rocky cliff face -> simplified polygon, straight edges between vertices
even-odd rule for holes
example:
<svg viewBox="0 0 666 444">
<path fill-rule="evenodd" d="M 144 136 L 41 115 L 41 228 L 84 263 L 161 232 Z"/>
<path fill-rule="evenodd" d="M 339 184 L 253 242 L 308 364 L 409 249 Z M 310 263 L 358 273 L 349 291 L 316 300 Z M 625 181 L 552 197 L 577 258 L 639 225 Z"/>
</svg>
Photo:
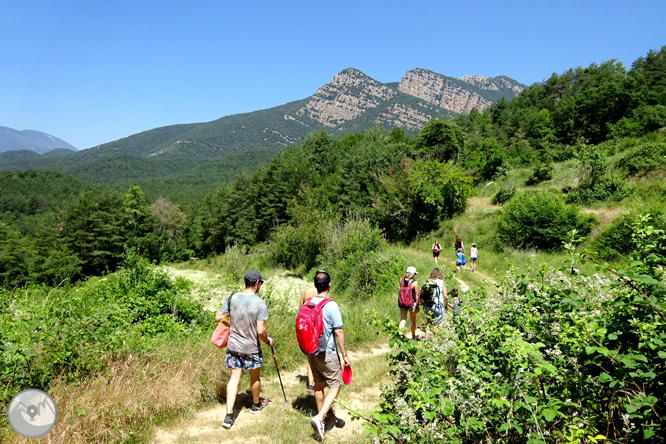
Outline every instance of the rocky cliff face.
<svg viewBox="0 0 666 444">
<path fill-rule="evenodd" d="M 381 103 L 389 100 L 396 96 L 397 92 L 357 70 L 349 68 L 337 74 L 331 81 L 320 88 L 308 101 L 305 106 L 297 111 L 297 115 L 304 115 L 318 121 L 328 127 L 335 127 L 358 117 L 371 108 L 375 108 Z"/>
<path fill-rule="evenodd" d="M 330 82 L 323 86 L 300 107 L 294 115 L 285 115 L 285 119 L 297 120 L 303 117 L 309 117 L 325 126 L 343 131 L 368 124 L 378 124 L 386 127 L 399 126 L 406 129 L 419 130 L 429 119 L 452 113 L 467 113 L 473 108 L 483 110 L 500 97 L 512 98 L 523 89 L 522 85 L 504 76 L 485 78 L 481 76 L 465 76 L 459 79 L 448 77 L 423 69 L 414 69 L 406 73 L 396 89 L 376 81 L 356 69 L 348 68 L 337 74 Z"/>
<path fill-rule="evenodd" d="M 516 82 L 503 76 L 487 78 L 480 76 L 465 76 L 459 79 L 448 77 L 423 69 L 416 68 L 406 73 L 401 80 L 398 87 L 398 91 L 420 98 L 438 106 L 457 113 L 468 113 L 471 109 L 476 108 L 481 111 L 489 106 L 495 100 L 501 96 L 507 96 L 510 100 L 524 88 Z"/>
</svg>

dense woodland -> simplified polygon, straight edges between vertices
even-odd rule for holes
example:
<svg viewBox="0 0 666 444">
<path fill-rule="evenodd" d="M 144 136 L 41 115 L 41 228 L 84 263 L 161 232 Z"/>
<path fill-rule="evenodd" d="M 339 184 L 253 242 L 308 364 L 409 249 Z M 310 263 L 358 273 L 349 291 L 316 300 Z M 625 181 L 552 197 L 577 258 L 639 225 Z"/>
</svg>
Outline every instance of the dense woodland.
<svg viewBox="0 0 666 444">
<path fill-rule="evenodd" d="M 429 244 L 433 235 L 450 234 L 451 220 L 465 221 L 488 259 L 513 252 L 553 252 L 567 258 L 562 269 L 518 270 L 512 266 L 494 291 L 483 283 L 464 299 L 464 314 L 423 344 L 407 340 L 390 318 L 374 317 L 373 326 L 383 326 L 400 352 L 393 355 L 392 385 L 383 388 L 381 400 L 367 428 L 376 441 L 445 439 L 449 442 L 665 442 L 666 334 L 664 268 L 666 256 L 666 46 L 635 61 L 629 70 L 615 60 L 569 70 L 527 88 L 512 101 L 500 100 L 484 111 L 432 120 L 415 135 L 379 128 L 334 137 L 323 130 L 312 132 L 301 142 L 270 156 L 263 152 L 246 152 L 226 163 L 242 170 L 232 178 L 210 180 L 224 159 L 192 169 L 183 180 L 117 178 L 114 189 L 61 172 L 38 170 L 0 172 L 0 377 L 6 402 L 23 386 L 72 391 L 92 375 L 103 375 L 90 392 L 107 386 L 105 370 L 134 359 L 144 368 L 152 361 L 168 362 L 207 339 L 212 321 L 200 303 L 186 296 L 190 282 L 169 277 L 149 264 L 203 258 L 222 262 L 223 276 L 235 286 L 250 253 L 262 266 L 283 267 L 303 276 L 320 265 L 340 277 L 335 287 L 372 315 L 392 313 L 396 278 L 403 272 L 403 260 L 385 249 L 394 248 L 407 255 L 411 245 Z M 126 427 L 141 428 L 154 417 L 179 409 L 171 404 L 156 412 L 150 399 L 130 414 L 118 415 L 116 410 L 77 415 L 76 426 L 89 416 L 95 424 L 77 435 L 78 442 L 95 442 L 102 432 L 112 441 L 130 440 Z M 292 339 L 293 315 L 266 292 L 274 334 L 293 363 L 303 359 Z M 350 343 L 366 341 L 368 322 L 357 309 L 351 317 Z M 205 371 L 192 383 L 201 390 L 201 399 L 212 400 Z M 473 197 L 493 209 L 474 212 L 476 219 L 464 220 Z M 599 274 L 579 269 L 584 261 L 598 263 Z M 167 196 L 158 192 L 171 185 L 180 189 Z M 142 369 L 136 376 L 142 386 L 148 376 Z M 0 427 L 0 441 L 10 435 Z M 132 174 L 143 176 L 141 163 Z M 132 166 L 131 158 L 116 158 Z"/>
<path fill-rule="evenodd" d="M 408 241 L 437 227 L 440 221 L 465 211 L 466 199 L 475 193 L 475 184 L 503 178 L 512 168 L 529 167 L 534 170 L 526 185 L 536 185 L 551 178 L 554 163 L 578 158 L 584 180 L 561 191 L 555 202 L 582 204 L 597 200 L 622 199 L 630 192 L 625 179 L 644 176 L 662 168 L 666 147 L 662 129 L 666 123 L 666 50 L 662 48 L 636 60 L 629 71 L 616 61 L 572 69 L 531 86 L 510 102 L 501 99 L 481 113 L 474 110 L 468 115 L 457 115 L 453 120 L 433 119 L 413 138 L 397 128 L 387 132 L 379 128 L 333 138 L 323 130 L 313 132 L 300 144 L 284 149 L 255 171 L 263 158 L 246 153 L 242 159 L 254 173 L 241 173 L 216 189 L 204 193 L 220 161 L 190 174 L 191 188 L 174 182 L 174 193 L 182 196 L 181 204 L 154 194 L 159 178 L 129 169 L 134 178 L 123 192 L 97 186 L 65 174 L 43 171 L 4 172 L 1 177 L 0 279 L 4 286 L 14 287 L 40 281 L 52 285 L 114 270 L 124 250 L 132 247 L 151 261 L 178 260 L 220 253 L 232 245 L 252 246 L 268 240 L 294 242 L 324 221 L 364 218 L 386 232 L 391 241 Z M 510 242 L 517 247 L 558 248 L 561 234 L 542 242 L 527 233 L 524 241 Z M 574 227 L 587 234 L 593 221 L 577 220 L 574 213 L 558 232 Z M 498 225 L 499 237 L 506 241 L 521 231 L 504 220 Z M 290 266 L 314 262 L 314 257 L 299 259 L 281 251 L 276 257 Z M 496 196 L 497 203 L 510 199 L 514 188 L 511 183 Z M 612 166 L 603 159 L 622 153 Z M 199 199 L 187 199 L 192 192 L 199 194 Z"/>
</svg>

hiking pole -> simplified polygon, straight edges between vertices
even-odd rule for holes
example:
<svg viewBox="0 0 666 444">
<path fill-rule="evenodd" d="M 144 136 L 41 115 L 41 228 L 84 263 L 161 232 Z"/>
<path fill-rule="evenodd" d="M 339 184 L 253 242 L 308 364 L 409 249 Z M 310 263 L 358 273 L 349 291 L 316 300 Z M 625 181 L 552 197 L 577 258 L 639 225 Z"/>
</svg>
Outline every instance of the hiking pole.
<svg viewBox="0 0 666 444">
<path fill-rule="evenodd" d="M 276 356 L 274 350 L 274 349 L 271 345 L 271 349 L 275 365 L 278 375 L 279 380 L 281 385 L 285 402 L 285 403 L 289 403 L 288 402 L 284 388 L 281 378 L 277 361 Z"/>
</svg>

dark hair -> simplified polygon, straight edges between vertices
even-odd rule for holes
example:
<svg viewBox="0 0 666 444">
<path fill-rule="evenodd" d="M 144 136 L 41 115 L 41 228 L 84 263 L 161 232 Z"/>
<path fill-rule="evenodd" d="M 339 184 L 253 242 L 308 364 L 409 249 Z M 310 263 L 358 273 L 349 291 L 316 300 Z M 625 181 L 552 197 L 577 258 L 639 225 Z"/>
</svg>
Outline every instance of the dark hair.
<svg viewBox="0 0 666 444">
<path fill-rule="evenodd" d="M 318 270 L 315 274 L 314 279 L 314 284 L 318 292 L 321 293 L 327 290 L 331 281 L 330 276 L 328 273 L 322 270 Z"/>
<path fill-rule="evenodd" d="M 461 244 L 462 242 L 461 238 L 459 237 L 461 236 L 456 236 L 455 241 L 456 244 Z"/>
<path fill-rule="evenodd" d="M 451 289 L 448 294 L 451 298 L 459 296 L 458 295 L 458 291 L 455 287 Z"/>
</svg>

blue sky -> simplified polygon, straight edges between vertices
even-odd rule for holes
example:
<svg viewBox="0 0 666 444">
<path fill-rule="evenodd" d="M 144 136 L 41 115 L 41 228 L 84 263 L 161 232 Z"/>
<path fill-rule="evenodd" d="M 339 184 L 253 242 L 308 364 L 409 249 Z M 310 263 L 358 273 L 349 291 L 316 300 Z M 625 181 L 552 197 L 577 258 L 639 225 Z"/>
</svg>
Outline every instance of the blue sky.
<svg viewBox="0 0 666 444">
<path fill-rule="evenodd" d="M 381 82 L 399 81 L 406 71 L 418 67 L 455 77 L 471 74 L 487 76 L 506 75 L 528 85 L 570 68 L 618 58 L 628 69 L 635 59 L 666 44 L 666 4 L 663 0 L 635 1 L 459 1 L 309 1 L 150 1 L 48 1 L 5 1 L 0 8 L 0 125 L 20 130 L 33 129 L 55 135 L 82 150 L 160 126 L 213 120 L 228 115 L 268 108 L 310 96 L 338 72 L 350 66 Z"/>
</svg>

